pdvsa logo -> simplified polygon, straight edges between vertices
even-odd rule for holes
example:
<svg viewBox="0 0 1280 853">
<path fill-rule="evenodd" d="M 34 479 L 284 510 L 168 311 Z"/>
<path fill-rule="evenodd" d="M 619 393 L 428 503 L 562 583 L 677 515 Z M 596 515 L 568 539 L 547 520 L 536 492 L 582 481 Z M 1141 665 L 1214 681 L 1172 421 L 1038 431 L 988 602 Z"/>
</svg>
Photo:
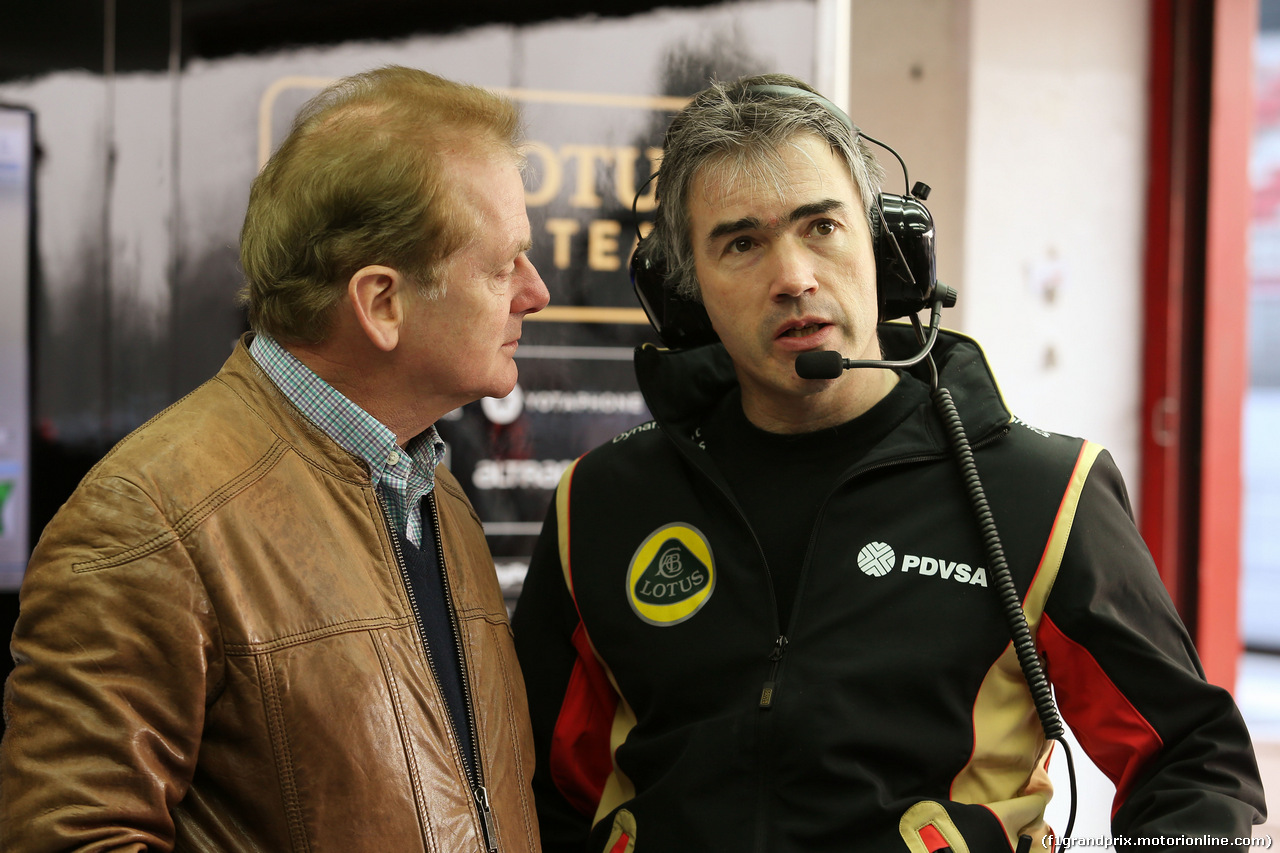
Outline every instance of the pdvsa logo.
<svg viewBox="0 0 1280 853">
<path fill-rule="evenodd" d="M 892 548 L 883 542 L 872 542 L 864 546 L 860 551 L 857 557 L 858 566 L 865 574 L 875 577 L 882 577 L 892 571 L 896 564 L 896 555 Z"/>
<path fill-rule="evenodd" d="M 703 606 L 713 593 L 716 575 L 713 556 L 709 543 L 700 531 L 689 525 L 674 523 L 657 529 L 647 537 L 634 554 L 627 575 L 627 595 L 632 608 L 642 620 L 656 626 L 668 626 L 678 624 L 690 618 Z"/>
<path fill-rule="evenodd" d="M 944 558 L 903 554 L 900 571 L 908 573 L 954 581 L 958 583 L 988 587 L 986 568 L 973 567 L 963 562 L 951 561 Z M 863 573 L 873 577 L 885 577 L 897 567 L 897 557 L 892 547 L 882 542 L 870 542 L 861 549 L 857 557 L 858 566 Z"/>
</svg>

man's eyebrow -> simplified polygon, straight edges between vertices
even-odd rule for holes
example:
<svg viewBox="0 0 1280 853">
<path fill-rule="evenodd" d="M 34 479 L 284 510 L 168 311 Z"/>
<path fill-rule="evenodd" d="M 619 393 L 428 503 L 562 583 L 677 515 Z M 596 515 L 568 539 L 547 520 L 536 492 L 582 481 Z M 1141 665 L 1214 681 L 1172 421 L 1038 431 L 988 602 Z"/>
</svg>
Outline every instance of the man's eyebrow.
<svg viewBox="0 0 1280 853">
<path fill-rule="evenodd" d="M 829 198 L 800 206 L 793 211 L 788 220 L 793 223 L 799 220 L 808 218 L 812 216 L 845 210 L 845 203 L 837 199 Z"/>
<path fill-rule="evenodd" d="M 531 234 L 522 238 L 516 238 L 507 244 L 507 248 L 505 253 L 508 259 L 513 259 L 532 250 L 533 246 L 533 235 Z"/>
<path fill-rule="evenodd" d="M 844 210 L 845 203 L 835 198 L 828 198 L 802 205 L 791 211 L 787 218 L 787 225 L 813 216 Z M 706 239 L 707 244 L 711 244 L 723 237 L 743 231 L 764 228 L 762 221 L 756 217 L 744 217 L 738 220 L 721 222 L 711 229 Z"/>
<path fill-rule="evenodd" d="M 763 228 L 763 223 L 756 217 L 745 217 L 738 220 L 722 222 L 713 227 L 707 237 L 707 244 L 712 243 L 725 236 L 742 231 Z"/>
</svg>

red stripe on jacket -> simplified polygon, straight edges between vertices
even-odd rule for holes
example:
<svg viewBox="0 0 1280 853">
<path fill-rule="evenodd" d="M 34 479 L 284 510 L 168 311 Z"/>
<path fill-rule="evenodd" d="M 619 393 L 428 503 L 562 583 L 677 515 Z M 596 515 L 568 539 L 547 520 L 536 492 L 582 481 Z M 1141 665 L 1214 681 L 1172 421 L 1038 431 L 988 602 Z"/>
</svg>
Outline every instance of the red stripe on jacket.
<svg viewBox="0 0 1280 853">
<path fill-rule="evenodd" d="M 610 738 L 618 698 L 591 647 L 584 625 L 579 621 L 571 640 L 578 654 L 553 733 L 550 751 L 550 775 L 558 790 L 581 813 L 593 816 L 601 798 L 606 780 L 613 771 Z"/>
<path fill-rule="evenodd" d="M 1045 613 L 1038 632 L 1038 645 L 1044 653 L 1062 712 L 1080 743 L 1097 766 L 1116 786 L 1112 817 L 1124 802 L 1149 759 L 1162 748 L 1162 740 L 1156 731 L 1107 675 L 1092 654 L 1081 645 L 1067 637 Z"/>
</svg>

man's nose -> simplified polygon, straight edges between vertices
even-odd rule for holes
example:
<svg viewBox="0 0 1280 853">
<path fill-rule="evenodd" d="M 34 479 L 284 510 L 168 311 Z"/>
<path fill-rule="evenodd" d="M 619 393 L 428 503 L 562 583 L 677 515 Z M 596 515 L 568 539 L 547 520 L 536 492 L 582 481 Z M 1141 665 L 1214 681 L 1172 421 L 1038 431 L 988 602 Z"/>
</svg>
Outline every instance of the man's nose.
<svg viewBox="0 0 1280 853">
<path fill-rule="evenodd" d="M 776 242 L 771 253 L 771 297 L 776 300 L 795 298 L 807 293 L 816 292 L 818 285 L 814 268 L 812 253 L 797 240 L 784 239 Z"/>
<path fill-rule="evenodd" d="M 533 264 L 527 257 L 522 255 L 516 262 L 517 268 L 516 273 L 520 283 L 520 291 L 513 307 L 513 313 L 529 314 L 538 312 L 549 304 L 550 296 L 547 287 Z"/>
</svg>

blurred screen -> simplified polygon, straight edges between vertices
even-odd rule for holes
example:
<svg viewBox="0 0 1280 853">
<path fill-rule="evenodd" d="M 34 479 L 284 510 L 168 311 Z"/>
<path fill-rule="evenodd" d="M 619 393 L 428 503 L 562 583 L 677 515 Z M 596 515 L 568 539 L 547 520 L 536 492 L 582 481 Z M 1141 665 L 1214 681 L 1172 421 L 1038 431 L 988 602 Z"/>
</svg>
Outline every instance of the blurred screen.
<svg viewBox="0 0 1280 853">
<path fill-rule="evenodd" d="M 30 256 L 33 115 L 27 110 L 0 107 L 0 589 L 17 589 L 28 557 L 29 439 L 28 309 Z"/>
</svg>

